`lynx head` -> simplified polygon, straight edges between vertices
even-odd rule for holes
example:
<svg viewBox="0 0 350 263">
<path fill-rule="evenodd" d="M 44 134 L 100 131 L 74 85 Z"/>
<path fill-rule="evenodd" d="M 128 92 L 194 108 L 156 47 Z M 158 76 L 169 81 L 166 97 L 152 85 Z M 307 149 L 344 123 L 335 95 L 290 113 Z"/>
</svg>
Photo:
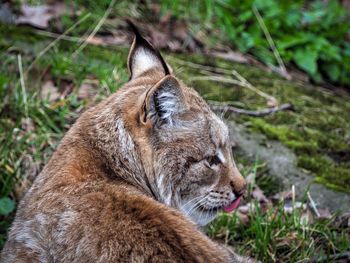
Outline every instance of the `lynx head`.
<svg viewBox="0 0 350 263">
<path fill-rule="evenodd" d="M 205 225 L 213 219 L 220 210 L 230 211 L 237 207 L 246 184 L 235 164 L 232 155 L 227 127 L 211 110 L 203 99 L 192 89 L 187 87 L 172 74 L 160 54 L 134 29 L 136 35 L 129 54 L 128 65 L 130 75 L 130 80 L 126 85 L 94 109 L 94 116 L 90 116 L 95 120 L 97 142 L 116 175 L 143 189 L 159 201 L 181 211 L 199 225 Z"/>
</svg>

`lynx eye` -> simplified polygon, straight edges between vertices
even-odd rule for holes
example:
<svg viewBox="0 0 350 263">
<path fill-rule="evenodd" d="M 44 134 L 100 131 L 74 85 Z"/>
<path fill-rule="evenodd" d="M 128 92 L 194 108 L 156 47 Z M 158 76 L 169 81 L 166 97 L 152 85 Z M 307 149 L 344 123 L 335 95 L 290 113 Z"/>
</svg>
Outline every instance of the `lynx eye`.
<svg viewBox="0 0 350 263">
<path fill-rule="evenodd" d="M 213 155 L 215 156 L 210 156 L 206 158 L 206 160 L 210 166 L 212 166 L 217 165 L 221 163 L 221 161 L 217 155 Z"/>
</svg>

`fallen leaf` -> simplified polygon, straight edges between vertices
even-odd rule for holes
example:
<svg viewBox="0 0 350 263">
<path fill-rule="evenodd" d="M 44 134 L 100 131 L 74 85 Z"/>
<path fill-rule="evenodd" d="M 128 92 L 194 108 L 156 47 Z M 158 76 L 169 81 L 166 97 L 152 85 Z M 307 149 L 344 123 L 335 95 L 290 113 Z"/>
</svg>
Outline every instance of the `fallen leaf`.
<svg viewBox="0 0 350 263">
<path fill-rule="evenodd" d="M 125 45 L 129 43 L 129 41 L 127 36 L 128 35 L 121 31 L 116 31 L 117 34 L 110 35 L 104 36 L 95 36 L 87 39 L 86 42 L 93 45 L 102 46 Z"/>
<path fill-rule="evenodd" d="M 284 237 L 276 238 L 276 246 L 280 248 L 283 247 L 291 247 L 294 242 L 298 242 L 299 241 L 297 233 L 293 231 L 294 232 L 291 232 L 287 233 Z"/>
<path fill-rule="evenodd" d="M 250 221 L 249 216 L 247 214 L 243 213 L 242 213 L 238 211 L 236 214 L 239 218 L 241 223 L 244 225 L 248 225 Z"/>
<path fill-rule="evenodd" d="M 287 190 L 289 191 L 284 191 L 276 194 L 271 197 L 270 199 L 273 201 L 278 202 L 286 200 L 288 200 L 292 199 L 293 194 L 291 190 Z"/>
<path fill-rule="evenodd" d="M 91 83 L 85 82 L 79 87 L 78 94 L 78 98 L 81 99 L 87 99 L 85 98 L 91 99 L 95 97 L 97 93 L 97 87 Z"/>
<path fill-rule="evenodd" d="M 336 221 L 336 226 L 340 228 L 350 228 L 350 212 L 346 212 L 348 213 L 345 213 L 339 216 Z"/>
<path fill-rule="evenodd" d="M 147 29 L 144 35 L 149 36 L 149 40 L 155 47 L 160 48 L 166 48 L 174 52 L 180 52 L 189 51 L 193 52 L 202 49 L 203 44 L 191 34 L 185 21 L 181 20 L 174 20 L 170 13 L 169 13 L 162 16 L 158 24 L 152 25 L 147 24 L 143 24 L 143 29 Z M 136 22 L 139 26 L 143 23 Z"/>
<path fill-rule="evenodd" d="M 318 209 L 319 215 L 319 217 L 317 218 L 324 219 L 330 219 L 332 216 L 329 209 L 327 208 L 323 209 Z"/>
<path fill-rule="evenodd" d="M 23 4 L 21 7 L 21 15 L 17 18 L 16 23 L 19 24 L 26 24 L 31 25 L 35 27 L 43 29 L 47 28 L 51 19 L 56 18 L 63 14 L 65 11 L 65 7 L 63 4 L 57 3 L 59 4 L 51 5 L 44 5 L 32 6 L 27 4 Z"/>
<path fill-rule="evenodd" d="M 52 80 L 49 80 L 45 82 L 42 87 L 41 90 L 40 94 L 42 99 L 46 99 L 50 102 L 53 102 L 59 99 L 61 95 L 60 94 L 58 89 L 54 84 Z"/>
<path fill-rule="evenodd" d="M 270 200 L 266 198 L 266 197 L 261 189 L 256 185 L 253 190 L 251 194 L 253 198 L 257 200 L 260 203 L 270 203 Z"/>
<path fill-rule="evenodd" d="M 5 167 L 6 171 L 12 174 L 15 172 L 14 170 L 10 165 L 6 164 Z"/>
<path fill-rule="evenodd" d="M 304 225 L 312 224 L 314 221 L 314 217 L 312 213 L 309 209 L 305 209 L 302 213 L 300 217 L 300 223 Z"/>
<path fill-rule="evenodd" d="M 250 211 L 254 211 L 256 209 L 256 205 L 252 202 L 246 204 L 245 205 L 239 206 L 238 211 L 243 214 L 248 214 Z"/>
<path fill-rule="evenodd" d="M 168 42 L 170 41 L 170 37 L 166 33 L 156 30 L 151 30 L 150 32 L 150 36 L 152 44 L 158 48 L 167 48 L 168 46 Z M 174 49 L 173 51 L 175 51 Z"/>
</svg>

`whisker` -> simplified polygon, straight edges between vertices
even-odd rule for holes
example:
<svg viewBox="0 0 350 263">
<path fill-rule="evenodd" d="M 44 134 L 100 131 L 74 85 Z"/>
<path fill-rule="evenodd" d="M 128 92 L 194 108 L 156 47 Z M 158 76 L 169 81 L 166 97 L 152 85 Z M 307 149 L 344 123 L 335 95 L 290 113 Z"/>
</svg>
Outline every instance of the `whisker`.
<svg viewBox="0 0 350 263">
<path fill-rule="evenodd" d="M 202 203 L 206 198 L 206 197 L 205 195 L 202 199 L 197 202 L 195 206 L 191 207 L 193 208 L 188 212 L 190 212 L 189 215 L 190 216 L 195 210 L 196 209 L 201 205 L 202 205 Z M 203 212 L 202 210 L 201 213 Z"/>
<path fill-rule="evenodd" d="M 189 215 L 190 211 L 194 208 L 192 207 L 196 207 L 197 203 L 201 201 L 202 197 L 201 196 L 197 196 L 199 197 L 196 197 L 190 200 L 184 205 L 182 207 L 183 212 L 187 215 Z"/>
<path fill-rule="evenodd" d="M 195 200 L 202 198 L 201 196 L 198 196 L 196 197 L 192 199 L 191 199 L 182 206 L 184 207 Z"/>
<path fill-rule="evenodd" d="M 196 209 L 199 207 L 199 204 L 200 206 L 205 197 L 203 198 L 202 198 L 195 203 L 192 208 L 188 211 L 187 210 L 187 215 L 190 216 L 195 210 Z"/>
</svg>

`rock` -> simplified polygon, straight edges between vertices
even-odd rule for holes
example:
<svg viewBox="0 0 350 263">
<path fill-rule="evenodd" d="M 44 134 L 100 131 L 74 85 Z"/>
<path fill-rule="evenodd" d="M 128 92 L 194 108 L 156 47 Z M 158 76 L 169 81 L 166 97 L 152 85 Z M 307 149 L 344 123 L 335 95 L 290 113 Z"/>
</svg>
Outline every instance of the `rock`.
<svg viewBox="0 0 350 263">
<path fill-rule="evenodd" d="M 265 135 L 248 133 L 244 127 L 231 120 L 227 123 L 230 129 L 231 140 L 237 143 L 240 150 L 246 156 L 252 159 L 255 159 L 257 152 L 260 160 L 266 162 L 270 175 L 277 178 L 285 190 L 289 190 L 294 184 L 296 192 L 296 197 L 300 199 L 304 196 L 305 192 L 309 189 L 318 208 L 329 208 L 331 212 L 340 211 L 350 211 L 350 195 L 342 192 L 338 192 L 327 188 L 323 185 L 314 182 L 314 177 L 296 166 L 296 155 L 290 150 L 277 141 L 266 141 Z M 269 147 L 265 147 L 264 145 L 269 145 Z"/>
</svg>

